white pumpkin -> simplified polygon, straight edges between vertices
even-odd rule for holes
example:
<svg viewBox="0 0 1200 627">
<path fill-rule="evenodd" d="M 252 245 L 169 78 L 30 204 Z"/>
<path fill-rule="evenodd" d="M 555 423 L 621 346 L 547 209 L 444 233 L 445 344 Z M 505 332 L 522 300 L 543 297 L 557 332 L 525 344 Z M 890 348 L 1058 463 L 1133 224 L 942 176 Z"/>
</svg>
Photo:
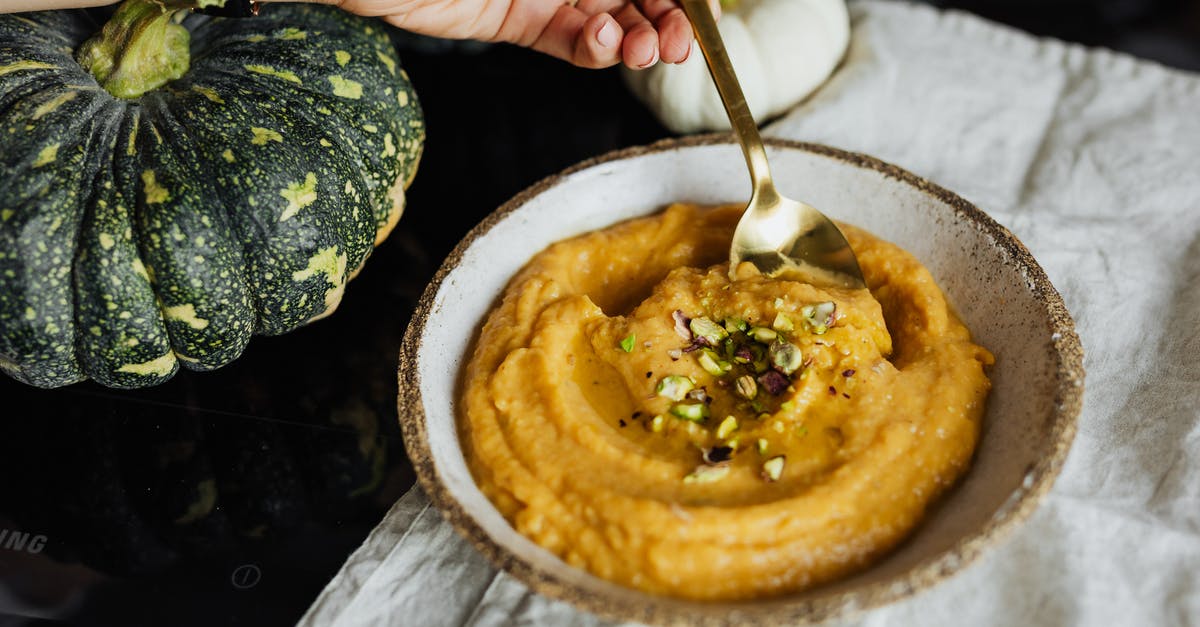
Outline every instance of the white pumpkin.
<svg viewBox="0 0 1200 627">
<path fill-rule="evenodd" d="M 761 123 L 788 110 L 821 85 L 835 69 L 847 49 L 850 33 L 849 18 L 844 0 L 741 0 L 737 2 L 723 1 L 724 10 L 718 24 L 725 45 L 755 120 Z M 683 64 L 659 63 L 644 71 L 623 70 L 625 81 L 636 96 L 651 109 L 663 124 L 676 133 L 691 133 L 707 130 L 729 130 L 728 120 L 698 45 L 694 41 L 692 52 Z"/>
</svg>

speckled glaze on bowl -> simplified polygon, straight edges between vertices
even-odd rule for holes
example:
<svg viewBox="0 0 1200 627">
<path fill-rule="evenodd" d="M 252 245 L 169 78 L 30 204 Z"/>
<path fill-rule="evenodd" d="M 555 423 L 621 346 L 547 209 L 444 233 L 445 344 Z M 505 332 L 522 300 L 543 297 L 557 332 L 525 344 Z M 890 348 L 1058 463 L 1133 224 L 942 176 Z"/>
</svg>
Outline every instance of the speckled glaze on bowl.
<svg viewBox="0 0 1200 627">
<path fill-rule="evenodd" d="M 801 593 L 753 602 L 702 603 L 655 596 L 618 586 L 571 567 L 514 531 L 477 488 L 465 464 L 455 423 L 461 371 L 481 323 L 512 275 L 535 253 L 554 241 L 655 211 L 674 201 L 706 203 L 745 201 L 751 189 L 741 155 L 727 135 L 707 135 L 619 151 L 574 166 L 523 191 L 474 228 L 450 254 L 422 297 L 402 345 L 399 373 L 399 414 L 407 450 L 424 490 L 450 523 L 491 561 L 542 594 L 609 618 L 669 625 L 812 623 L 905 598 L 957 572 L 1029 515 L 1056 477 L 1073 438 L 1083 392 L 1082 350 L 1071 319 L 1059 295 L 1028 251 L 1009 231 L 957 195 L 875 158 L 817 145 L 769 140 L 772 169 L 783 194 L 812 204 L 834 218 L 856 224 L 914 253 L 930 270 L 978 341 L 998 358 L 990 373 L 993 386 L 972 468 L 903 544 L 878 563 L 855 575 Z"/>
</svg>

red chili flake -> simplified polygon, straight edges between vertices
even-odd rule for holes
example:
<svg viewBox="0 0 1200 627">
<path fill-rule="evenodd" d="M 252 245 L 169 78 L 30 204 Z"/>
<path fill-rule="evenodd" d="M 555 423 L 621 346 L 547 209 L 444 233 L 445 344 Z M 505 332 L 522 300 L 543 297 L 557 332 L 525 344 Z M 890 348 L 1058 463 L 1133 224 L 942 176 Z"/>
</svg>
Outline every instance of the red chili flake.
<svg viewBox="0 0 1200 627">
<path fill-rule="evenodd" d="M 636 411 L 632 413 L 631 419 L 636 420 L 641 419 L 639 418 L 643 415 L 641 411 Z"/>
<path fill-rule="evenodd" d="M 619 422 L 620 427 L 624 428 L 627 424 L 625 420 L 624 419 L 620 419 Z"/>
<path fill-rule="evenodd" d="M 856 370 L 852 369 L 847 369 L 842 372 L 842 376 L 848 378 L 853 376 L 856 372 Z"/>
<path fill-rule="evenodd" d="M 846 399 L 850 399 L 851 397 L 848 393 L 844 393 L 843 391 L 842 396 L 846 398 Z"/>
<path fill-rule="evenodd" d="M 651 371 L 647 371 L 645 375 L 646 378 L 648 379 L 652 378 L 653 374 L 653 372 Z"/>
<path fill-rule="evenodd" d="M 831 395 L 837 395 L 837 391 L 835 387 L 833 386 L 829 386 L 828 390 Z"/>
</svg>

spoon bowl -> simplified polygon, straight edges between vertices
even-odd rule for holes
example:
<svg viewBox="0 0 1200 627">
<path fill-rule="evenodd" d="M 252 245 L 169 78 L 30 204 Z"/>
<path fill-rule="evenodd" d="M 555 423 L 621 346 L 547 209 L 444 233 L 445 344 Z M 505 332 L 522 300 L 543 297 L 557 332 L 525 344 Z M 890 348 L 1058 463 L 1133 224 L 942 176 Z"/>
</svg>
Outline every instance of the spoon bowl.
<svg viewBox="0 0 1200 627">
<path fill-rule="evenodd" d="M 682 6 L 693 27 L 700 47 L 746 159 L 753 186 L 751 199 L 735 231 L 731 246 L 729 272 L 734 279 L 747 262 L 765 276 L 805 281 L 816 285 L 853 288 L 865 288 L 865 282 L 856 258 L 846 239 L 834 222 L 811 205 L 781 196 L 774 185 L 763 143 L 723 43 L 712 12 L 705 0 L 682 0 Z"/>
</svg>

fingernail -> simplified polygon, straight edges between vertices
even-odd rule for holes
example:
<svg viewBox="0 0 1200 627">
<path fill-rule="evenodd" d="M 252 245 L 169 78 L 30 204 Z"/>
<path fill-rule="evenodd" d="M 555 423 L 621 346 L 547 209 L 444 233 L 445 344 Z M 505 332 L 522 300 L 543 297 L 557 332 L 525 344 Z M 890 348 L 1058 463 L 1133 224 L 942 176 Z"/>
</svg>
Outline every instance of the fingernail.
<svg viewBox="0 0 1200 627">
<path fill-rule="evenodd" d="M 692 52 L 692 42 L 689 41 L 686 52 L 683 56 L 677 63 L 680 64 L 686 62 Z"/>
<path fill-rule="evenodd" d="M 618 35 L 612 21 L 607 21 L 597 33 L 596 38 L 598 43 L 605 48 L 612 48 L 618 44 Z"/>
<path fill-rule="evenodd" d="M 649 67 L 653 65 L 658 61 L 659 57 L 659 53 L 657 47 L 654 47 L 652 57 L 646 62 L 638 66 L 641 70 Z"/>
</svg>

